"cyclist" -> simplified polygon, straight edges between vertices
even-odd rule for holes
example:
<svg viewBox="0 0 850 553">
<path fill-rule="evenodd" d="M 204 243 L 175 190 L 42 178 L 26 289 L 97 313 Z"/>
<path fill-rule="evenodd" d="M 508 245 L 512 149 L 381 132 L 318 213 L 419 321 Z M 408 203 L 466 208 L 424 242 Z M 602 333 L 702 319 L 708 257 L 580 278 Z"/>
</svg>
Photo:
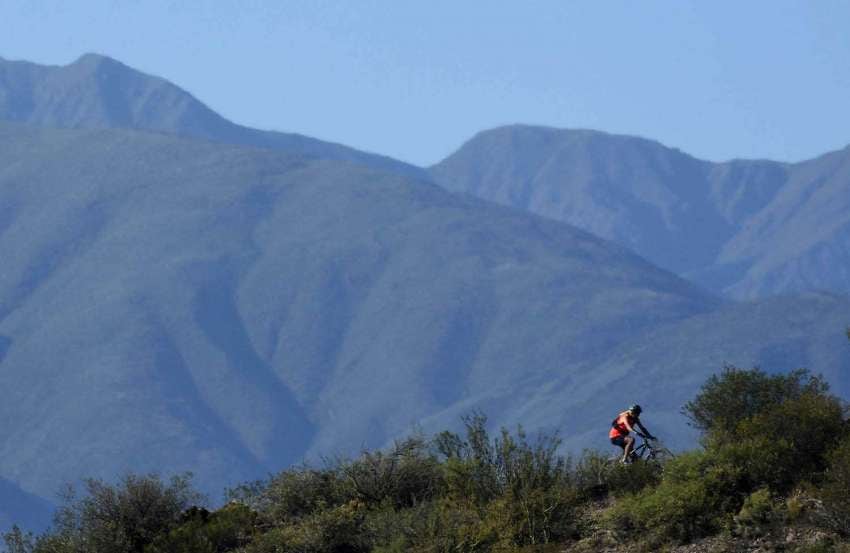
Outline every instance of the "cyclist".
<svg viewBox="0 0 850 553">
<path fill-rule="evenodd" d="M 641 436 L 647 439 L 654 440 L 656 439 L 642 424 L 639 419 L 642 409 L 640 405 L 634 404 L 625 411 L 619 414 L 612 422 L 612 427 L 609 432 L 609 436 L 611 443 L 620 447 L 623 449 L 623 454 L 622 463 L 628 463 L 630 460 L 630 455 L 633 449 L 635 438 L 629 435 L 632 431 Z M 635 430 L 635 424 L 642 432 Z"/>
</svg>

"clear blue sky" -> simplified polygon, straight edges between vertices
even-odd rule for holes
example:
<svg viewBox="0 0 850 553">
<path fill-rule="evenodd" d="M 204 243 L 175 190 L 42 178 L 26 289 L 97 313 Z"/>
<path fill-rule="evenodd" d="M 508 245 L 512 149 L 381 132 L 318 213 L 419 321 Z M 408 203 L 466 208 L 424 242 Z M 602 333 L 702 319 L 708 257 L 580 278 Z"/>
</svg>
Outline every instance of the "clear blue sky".
<svg viewBox="0 0 850 553">
<path fill-rule="evenodd" d="M 430 1 L 422 2 L 355 0 L 326 1 L 192 0 L 187 1 L 127 0 L 0 0 L 0 57 L 64 65 L 87 51 L 109 55 L 137 68 L 172 80 L 230 119 L 256 127 L 298 132 L 423 164 L 435 163 L 480 130 L 515 122 L 643 135 L 709 160 L 739 157 L 799 160 L 848 145 L 850 136 L 850 2 L 844 1 L 535 1 Z"/>
</svg>

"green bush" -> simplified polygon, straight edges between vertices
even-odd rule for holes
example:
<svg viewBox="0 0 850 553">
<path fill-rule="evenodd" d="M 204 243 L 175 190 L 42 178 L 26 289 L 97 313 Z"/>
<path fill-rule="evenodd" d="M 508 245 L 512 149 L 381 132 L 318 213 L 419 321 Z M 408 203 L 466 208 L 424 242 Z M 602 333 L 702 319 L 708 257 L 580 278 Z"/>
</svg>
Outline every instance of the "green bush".
<svg viewBox="0 0 850 553">
<path fill-rule="evenodd" d="M 365 553 L 371 550 L 371 545 L 366 538 L 362 526 L 366 512 L 365 505 L 356 499 L 341 505 L 319 511 L 296 522 L 277 526 L 258 536 L 241 550 L 248 553 Z"/>
<path fill-rule="evenodd" d="M 159 535 L 152 543 L 145 548 L 145 553 L 226 553 L 249 543 L 255 532 L 255 525 L 257 521 L 257 514 L 246 506 L 232 503 L 213 513 L 200 509 L 192 509 L 183 515 L 181 524 L 167 533 Z"/>
<path fill-rule="evenodd" d="M 373 551 L 381 553 L 407 552 L 412 550 L 415 544 L 421 544 L 425 542 L 428 535 L 429 520 L 432 516 L 437 502 L 429 501 L 408 508 L 398 509 L 388 502 L 380 507 L 370 509 L 366 514 L 362 526 L 362 530 L 373 547 Z"/>
<path fill-rule="evenodd" d="M 824 480 L 819 493 L 822 500 L 825 512 L 825 522 L 827 526 L 845 536 L 850 536 L 850 441 L 844 441 L 841 445 L 832 451 L 828 456 L 828 466 L 824 475 Z"/>
<path fill-rule="evenodd" d="M 783 503 L 775 499 L 768 488 L 762 488 L 749 495 L 745 500 L 739 512 L 734 518 L 730 529 L 733 534 L 749 538 L 764 536 L 775 531 L 786 520 L 786 512 Z"/>
<path fill-rule="evenodd" d="M 491 439 L 486 429 L 486 418 L 478 413 L 464 419 L 466 426 L 466 439 L 455 434 L 443 433 L 436 438 L 436 448 L 446 459 L 444 464 L 446 495 L 458 502 L 471 501 L 484 513 L 483 524 L 491 534 L 497 536 L 497 542 L 516 547 L 545 544 L 571 536 L 575 533 L 574 512 L 579 501 L 569 461 L 556 453 L 561 442 L 556 435 L 541 434 L 532 444 L 521 427 L 513 434 L 503 428 L 498 437 Z"/>
<path fill-rule="evenodd" d="M 389 501 L 397 508 L 408 507 L 435 497 L 441 490 L 443 483 L 443 473 L 436 456 L 432 454 L 426 441 L 418 437 L 413 437 L 395 444 L 389 451 L 363 452 L 359 458 L 351 462 L 341 464 L 339 471 L 346 479 L 354 491 L 358 499 L 371 506 L 380 505 Z"/>
<path fill-rule="evenodd" d="M 643 461 L 625 465 L 613 461 L 598 451 L 586 450 L 579 459 L 573 472 L 574 485 L 582 501 L 599 500 L 610 495 L 616 497 L 635 493 L 649 486 L 656 486 L 660 480 L 663 468 L 661 463 Z"/>
<path fill-rule="evenodd" d="M 635 532 L 658 545 L 667 541 L 684 542 L 715 533 L 724 528 L 750 536 L 766 532 L 785 517 L 785 507 L 773 497 L 788 492 L 802 482 L 817 478 L 827 464 L 827 453 L 837 442 L 846 426 L 844 404 L 829 393 L 826 383 L 802 370 L 785 375 L 770 376 L 757 369 L 749 371 L 727 368 L 720 376 L 710 377 L 695 400 L 686 404 L 685 411 L 695 426 L 705 431 L 705 451 L 687 453 L 666 465 L 660 483 L 621 499 L 606 516 L 607 525 L 621 534 Z M 605 482 L 609 487 L 613 485 L 616 473 L 608 473 Z M 839 456 L 829 458 L 835 464 Z"/>
<path fill-rule="evenodd" d="M 734 468 L 740 472 L 739 489 L 743 495 L 768 486 L 773 493 L 787 493 L 799 482 L 815 478 L 826 466 L 825 454 L 838 442 L 846 427 L 846 409 L 842 401 L 829 393 L 827 383 L 803 370 L 798 370 L 786 375 L 769 375 L 757 369 L 746 371 L 727 367 L 720 376 L 711 376 L 695 400 L 686 405 L 685 410 L 695 426 L 705 430 L 704 443 L 721 464 Z"/>
<path fill-rule="evenodd" d="M 491 551 L 499 540 L 498 529 L 485 522 L 486 512 L 471 502 L 443 498 L 436 502 L 427 519 L 422 532 L 409 551 L 418 553 L 437 552 L 477 553 Z"/>
<path fill-rule="evenodd" d="M 297 522 L 320 511 L 342 505 L 356 498 L 356 493 L 337 466 L 316 469 L 304 466 L 285 470 L 273 477 L 263 486 L 253 486 L 239 490 L 241 494 L 231 491 L 230 497 L 239 497 L 258 512 L 264 524 L 276 526 Z"/>
<path fill-rule="evenodd" d="M 444 476 L 448 495 L 463 500 L 470 500 L 480 505 L 485 505 L 501 494 L 503 482 L 499 478 L 504 475 L 498 455 L 498 444 L 491 439 L 486 428 L 486 417 L 478 412 L 463 418 L 466 432 L 465 438 L 448 431 L 438 434 L 434 439 L 434 447 L 444 458 Z"/>
<path fill-rule="evenodd" d="M 751 475 L 756 484 L 768 485 L 776 493 L 786 493 L 799 481 L 812 478 L 826 467 L 826 453 L 836 445 L 844 432 L 845 424 L 844 419 L 845 411 L 841 401 L 833 396 L 806 392 L 799 397 L 783 402 L 740 422 L 734 434 L 734 443 L 749 441 L 762 444 L 761 448 L 750 452 L 751 457 L 740 460 L 743 465 L 761 462 L 761 467 Z"/>
<path fill-rule="evenodd" d="M 732 513 L 738 512 L 743 500 L 738 489 L 741 473 L 737 467 L 720 462 L 714 454 L 703 451 L 684 454 L 669 462 L 659 485 L 620 499 L 606 516 L 606 524 L 621 536 L 632 534 L 648 539 L 653 543 L 678 542 L 682 543 L 717 532 L 727 524 Z"/>
<path fill-rule="evenodd" d="M 806 394 L 824 396 L 828 390 L 828 385 L 820 377 L 811 375 L 807 370 L 801 369 L 786 374 L 770 375 L 757 368 L 749 370 L 740 369 L 732 366 L 726 366 L 720 375 L 712 375 L 701 388 L 694 400 L 687 402 L 681 412 L 690 419 L 692 426 L 704 432 L 720 432 L 733 434 L 739 423 L 744 420 L 766 411 L 789 400 L 797 399 Z"/>
<path fill-rule="evenodd" d="M 99 553 L 143 553 L 145 547 L 159 535 L 167 532 L 179 524 L 181 514 L 191 505 L 201 502 L 201 496 L 191 487 L 191 474 L 175 476 L 167 484 L 156 475 L 140 475 L 129 474 L 114 485 L 95 479 L 85 480 L 85 494 L 78 499 L 73 489 L 69 488 L 55 516 L 53 531 L 38 539 L 34 551 L 38 553 L 57 553 L 87 551 L 95 551 Z"/>
</svg>

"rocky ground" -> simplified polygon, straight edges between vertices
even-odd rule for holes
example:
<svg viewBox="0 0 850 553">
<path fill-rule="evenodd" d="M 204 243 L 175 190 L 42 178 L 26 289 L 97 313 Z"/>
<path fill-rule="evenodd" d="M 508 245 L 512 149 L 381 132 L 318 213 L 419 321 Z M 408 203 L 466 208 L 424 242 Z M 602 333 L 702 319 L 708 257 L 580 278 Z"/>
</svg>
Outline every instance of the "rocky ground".
<svg viewBox="0 0 850 553">
<path fill-rule="evenodd" d="M 701 539 L 689 544 L 666 544 L 662 546 L 654 545 L 648 540 L 634 540 L 635 536 L 620 536 L 598 525 L 598 521 L 610 504 L 602 501 L 585 514 L 586 524 L 594 529 L 589 537 L 561 549 L 559 553 L 767 553 L 777 552 L 798 553 L 850 553 L 850 540 L 836 532 L 827 531 L 823 527 L 835 527 L 834 523 L 826 525 L 821 506 L 818 501 L 804 500 L 805 506 L 795 521 L 783 520 L 768 522 L 761 526 L 738 527 L 733 531 L 725 531 L 716 536 Z M 624 543 L 627 538 L 631 538 L 628 543 Z"/>
</svg>

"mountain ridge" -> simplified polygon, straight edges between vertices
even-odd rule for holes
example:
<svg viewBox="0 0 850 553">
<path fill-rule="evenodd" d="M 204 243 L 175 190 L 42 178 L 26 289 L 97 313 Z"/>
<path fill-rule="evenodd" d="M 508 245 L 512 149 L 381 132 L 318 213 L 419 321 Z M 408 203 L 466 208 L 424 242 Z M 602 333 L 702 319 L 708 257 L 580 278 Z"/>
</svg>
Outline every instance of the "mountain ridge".
<svg viewBox="0 0 850 553">
<path fill-rule="evenodd" d="M 849 195 L 850 177 L 845 166 L 850 158 L 850 147 L 795 164 L 765 160 L 736 160 L 720 163 L 704 161 L 649 139 L 591 131 L 517 125 L 481 131 L 443 161 L 429 168 L 434 179 L 446 188 L 567 222 L 629 247 L 650 260 L 716 292 L 743 299 L 818 288 L 850 292 L 850 277 L 804 269 L 825 255 L 818 249 L 825 248 L 831 261 L 818 262 L 819 266 L 848 267 L 842 244 L 850 240 L 850 225 L 842 215 L 834 219 L 841 223 L 825 234 L 821 222 L 829 219 L 812 211 L 850 208 L 842 198 Z M 794 252 L 779 237 L 783 234 L 818 235 L 820 239 Z M 767 222 L 784 217 L 794 224 L 787 229 L 770 228 Z M 819 187 L 822 179 L 829 187 L 809 197 L 803 191 Z M 787 275 L 771 282 L 770 271 Z M 830 164 L 839 166 L 840 174 L 831 174 Z"/>
<path fill-rule="evenodd" d="M 202 483 L 256 478 L 273 468 L 386 440 L 426 415 L 456 403 L 477 402 L 520 378 L 544 379 L 567 358 L 600 358 L 616 341 L 659 323 L 715 308 L 720 300 L 619 246 L 555 221 L 449 193 L 430 183 L 350 163 L 134 131 L 42 129 L 3 122 L 0 131 L 0 205 L 10 206 L 0 222 L 4 269 L 0 276 L 0 334 L 8 345 L 0 366 L 0 382 L 18 398 L 0 406 L 3 434 L 0 473 L 33 492 L 49 496 L 59 481 L 138 470 L 194 468 Z"/>
<path fill-rule="evenodd" d="M 254 129 L 233 123 L 212 110 L 185 90 L 165 79 L 138 71 L 108 56 L 88 52 L 67 65 L 45 66 L 22 61 L 0 63 L 0 119 L 51 127 L 80 128 L 124 128 L 177 134 L 219 142 L 283 150 L 318 157 L 349 160 L 419 178 L 427 178 L 426 173 L 418 167 L 378 154 L 362 152 L 344 145 L 323 141 L 298 134 Z"/>
</svg>

